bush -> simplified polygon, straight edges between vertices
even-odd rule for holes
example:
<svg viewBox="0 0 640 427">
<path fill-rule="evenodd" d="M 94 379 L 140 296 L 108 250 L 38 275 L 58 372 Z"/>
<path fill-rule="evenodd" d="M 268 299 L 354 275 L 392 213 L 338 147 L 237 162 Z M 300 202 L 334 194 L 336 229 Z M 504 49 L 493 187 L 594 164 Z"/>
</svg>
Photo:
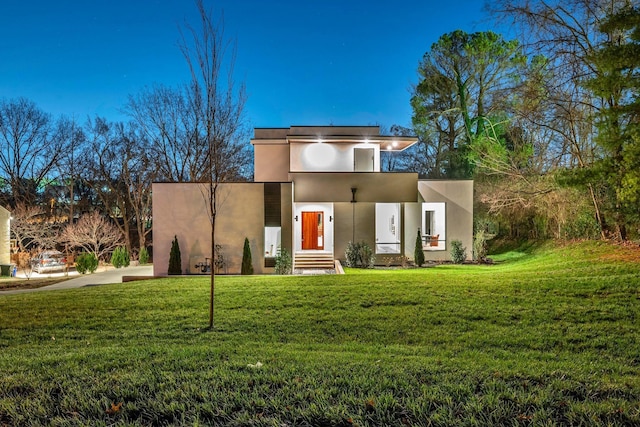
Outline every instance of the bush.
<svg viewBox="0 0 640 427">
<path fill-rule="evenodd" d="M 182 274 L 181 259 L 181 255 L 178 241 L 176 236 L 174 236 L 174 240 L 171 247 L 170 254 L 168 270 L 168 275 L 178 275 Z"/>
<path fill-rule="evenodd" d="M 459 240 L 453 240 L 451 243 L 451 258 L 454 263 L 458 264 L 462 264 L 466 259 L 466 248 L 462 246 L 462 242 Z"/>
<path fill-rule="evenodd" d="M 149 261 L 149 254 L 145 246 L 140 249 L 139 258 L 139 264 L 142 265 L 147 264 Z"/>
<path fill-rule="evenodd" d="M 420 234 L 420 229 L 418 229 L 414 252 L 414 260 L 415 264 L 419 267 L 423 265 L 425 261 L 425 258 L 422 245 L 422 238 Z"/>
<path fill-rule="evenodd" d="M 251 252 L 250 246 L 248 238 L 245 238 L 243 252 L 242 264 L 241 269 L 241 275 L 249 275 L 253 274 L 253 270 Z"/>
<path fill-rule="evenodd" d="M 111 260 L 111 264 L 116 268 L 126 267 L 130 265 L 130 255 L 125 247 L 117 247 L 112 254 Z"/>
<path fill-rule="evenodd" d="M 359 268 L 373 268 L 375 261 L 375 256 L 373 252 L 366 242 L 355 243 L 349 242 L 347 246 L 345 254 L 346 256 L 346 263 L 348 267 Z"/>
<path fill-rule="evenodd" d="M 287 275 L 292 273 L 292 269 L 293 263 L 291 254 L 284 248 L 280 248 L 275 258 L 275 273 L 281 275 Z"/>
<path fill-rule="evenodd" d="M 82 253 L 77 257 L 75 262 L 77 271 L 82 274 L 88 273 L 94 273 L 98 266 L 98 260 L 94 254 L 90 253 Z"/>
<path fill-rule="evenodd" d="M 474 255 L 476 261 L 482 263 L 486 262 L 487 254 L 488 251 L 486 234 L 484 230 L 479 230 L 474 237 L 473 249 Z"/>
</svg>

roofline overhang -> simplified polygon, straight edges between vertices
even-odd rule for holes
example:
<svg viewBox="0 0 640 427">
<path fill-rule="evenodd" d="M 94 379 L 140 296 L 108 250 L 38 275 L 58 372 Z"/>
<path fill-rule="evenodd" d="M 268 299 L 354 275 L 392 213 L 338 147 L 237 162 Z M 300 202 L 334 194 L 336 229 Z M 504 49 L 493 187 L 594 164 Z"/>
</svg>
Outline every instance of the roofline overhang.
<svg viewBox="0 0 640 427">
<path fill-rule="evenodd" d="M 294 143 L 326 143 L 339 144 L 343 143 L 350 144 L 372 144 L 379 145 L 381 150 L 395 152 L 403 151 L 416 143 L 419 139 L 414 136 L 360 136 L 346 135 L 342 136 L 338 135 L 319 136 L 301 135 L 287 135 L 284 139 L 280 138 L 266 139 L 251 139 L 251 145 L 284 145 Z"/>
</svg>

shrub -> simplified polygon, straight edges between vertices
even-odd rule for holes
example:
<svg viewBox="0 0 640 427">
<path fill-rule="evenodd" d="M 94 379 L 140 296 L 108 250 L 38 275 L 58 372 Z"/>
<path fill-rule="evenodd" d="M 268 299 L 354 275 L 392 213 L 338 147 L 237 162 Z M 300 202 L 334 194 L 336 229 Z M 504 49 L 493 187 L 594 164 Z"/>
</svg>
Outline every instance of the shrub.
<svg viewBox="0 0 640 427">
<path fill-rule="evenodd" d="M 292 273 L 292 269 L 293 263 L 291 254 L 284 248 L 280 248 L 275 258 L 275 273 L 281 275 L 287 275 Z"/>
<path fill-rule="evenodd" d="M 171 247 L 170 254 L 168 270 L 168 275 L 178 275 L 182 274 L 181 259 L 181 255 L 178 241 L 176 236 L 174 236 L 174 240 Z"/>
<path fill-rule="evenodd" d="M 96 270 L 98 265 L 98 260 L 94 254 L 90 253 L 82 253 L 77 257 L 75 262 L 76 266 L 76 269 L 79 273 L 84 274 L 88 272 L 93 274 Z"/>
<path fill-rule="evenodd" d="M 458 264 L 462 264 L 466 259 L 466 248 L 462 246 L 462 242 L 459 240 L 453 240 L 451 243 L 451 258 L 454 263 Z"/>
<path fill-rule="evenodd" d="M 243 255 L 241 269 L 241 275 L 249 275 L 253 274 L 253 270 L 251 252 L 250 246 L 248 238 L 245 238 L 243 251 Z"/>
<path fill-rule="evenodd" d="M 111 260 L 111 264 L 116 268 L 126 267 L 130 265 L 130 255 L 125 247 L 117 247 L 112 254 Z"/>
<path fill-rule="evenodd" d="M 346 256 L 346 263 L 348 267 L 359 268 L 373 268 L 375 261 L 375 256 L 373 252 L 366 242 L 355 243 L 349 242 L 347 246 L 345 254 Z"/>
<path fill-rule="evenodd" d="M 473 250 L 474 256 L 476 261 L 482 263 L 486 262 L 488 248 L 487 247 L 487 241 L 486 234 L 484 230 L 480 230 L 476 232 L 474 237 Z"/>
<path fill-rule="evenodd" d="M 142 265 L 147 264 L 149 261 L 149 254 L 145 246 L 140 249 L 139 258 L 139 264 Z"/>
<path fill-rule="evenodd" d="M 420 234 L 420 229 L 418 229 L 417 234 L 415 245 L 414 254 L 414 260 L 415 264 L 419 267 L 423 265 L 425 261 L 425 258 L 422 245 L 422 238 Z"/>
</svg>

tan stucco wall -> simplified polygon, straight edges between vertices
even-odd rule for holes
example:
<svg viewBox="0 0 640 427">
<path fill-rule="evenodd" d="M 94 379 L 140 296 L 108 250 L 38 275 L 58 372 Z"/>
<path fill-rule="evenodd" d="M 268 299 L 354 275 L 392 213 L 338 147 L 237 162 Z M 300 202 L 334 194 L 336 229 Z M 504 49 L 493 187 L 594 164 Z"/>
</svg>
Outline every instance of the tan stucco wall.
<svg viewBox="0 0 640 427">
<path fill-rule="evenodd" d="M 416 173 L 373 173 L 358 172 L 354 173 L 291 173 L 290 176 L 294 183 L 295 194 L 293 199 L 297 202 L 350 202 L 352 198 L 351 188 L 357 188 L 356 197 L 357 202 L 376 202 L 380 203 L 401 202 L 415 202 L 418 197 L 417 186 L 418 178 Z"/>
<path fill-rule="evenodd" d="M 174 237 L 177 236 L 181 251 L 183 274 L 197 273 L 192 264 L 194 260 L 200 257 L 210 257 L 210 223 L 202 190 L 206 192 L 206 186 L 202 184 L 186 183 L 157 183 L 153 185 L 154 255 L 154 275 L 167 275 L 170 247 Z M 216 226 L 216 243 L 223 246 L 223 252 L 227 267 L 226 272 L 232 274 L 239 273 L 241 264 L 245 236 L 249 238 L 254 269 L 255 273 L 262 273 L 264 269 L 263 249 L 264 245 L 264 185 L 260 183 L 231 183 L 219 185 L 218 194 L 219 205 Z"/>
<path fill-rule="evenodd" d="M 450 242 L 454 240 L 460 240 L 466 249 L 468 259 L 472 259 L 473 241 L 473 180 L 420 180 L 417 185 L 420 195 L 419 202 L 446 202 L 446 251 L 425 251 L 425 260 L 450 260 Z M 416 204 L 418 225 L 421 220 L 421 206 Z M 413 233 L 413 248 L 415 244 L 415 235 L 416 231 L 414 228 Z M 406 254 L 413 259 L 413 249 Z M 405 247 L 409 247 L 408 242 Z"/>
<path fill-rule="evenodd" d="M 153 187 L 154 249 L 154 275 L 167 275 L 170 248 L 175 234 L 180 245 L 182 262 L 182 271 L 186 274 L 199 274 L 198 270 L 194 268 L 195 263 L 205 257 L 210 257 L 210 224 L 205 201 L 201 190 L 206 191 L 206 185 L 191 183 L 154 183 Z M 254 270 L 256 274 L 273 272 L 273 268 L 264 268 L 264 183 L 229 183 L 220 185 L 218 192 L 219 205 L 216 226 L 216 243 L 221 244 L 226 264 L 225 273 L 237 275 L 240 271 L 245 237 L 249 238 Z M 284 247 L 291 251 L 292 209 L 292 183 L 281 183 L 281 202 L 282 242 Z"/>
<path fill-rule="evenodd" d="M 289 161 L 289 146 L 287 142 L 283 140 L 258 145 L 254 145 L 254 182 L 281 182 L 288 181 L 288 171 L 290 170 Z"/>
<path fill-rule="evenodd" d="M 335 224 L 334 234 L 334 257 L 342 261 L 346 260 L 345 253 L 347 246 L 350 241 L 358 242 L 365 241 L 373 250 L 375 247 L 375 203 L 358 202 L 356 203 L 334 203 Z M 354 222 L 355 217 L 355 234 L 353 229 Z"/>
<path fill-rule="evenodd" d="M 6 209 L 0 206 L 0 264 L 8 264 L 11 262 L 10 249 L 10 221 L 11 213 Z"/>
</svg>

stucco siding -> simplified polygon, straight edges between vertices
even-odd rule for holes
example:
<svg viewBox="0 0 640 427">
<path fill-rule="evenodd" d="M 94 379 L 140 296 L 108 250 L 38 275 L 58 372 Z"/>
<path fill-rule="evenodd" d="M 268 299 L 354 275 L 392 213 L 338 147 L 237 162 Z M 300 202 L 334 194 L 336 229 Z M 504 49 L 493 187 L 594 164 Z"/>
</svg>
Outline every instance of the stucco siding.
<svg viewBox="0 0 640 427">
<path fill-rule="evenodd" d="M 355 200 L 360 203 L 367 202 L 389 203 L 394 202 L 414 202 L 418 199 L 417 182 L 417 173 L 375 173 L 357 172 L 355 173 L 291 173 L 290 178 L 295 184 L 294 188 L 295 192 L 294 197 L 295 202 L 350 202 L 352 198 L 352 188 L 356 188 Z"/>
<path fill-rule="evenodd" d="M 206 185 L 190 183 L 157 183 L 153 185 L 154 253 L 154 275 L 167 275 L 170 249 L 174 236 L 177 236 L 181 251 L 182 269 L 184 274 L 198 273 L 194 266 L 195 260 L 211 256 L 210 245 L 211 240 L 210 223 L 205 199 L 202 192 L 206 192 Z M 250 242 L 254 272 L 262 273 L 264 262 L 262 254 L 264 246 L 264 185 L 260 183 L 231 183 L 220 185 L 218 191 L 219 208 L 216 223 L 216 243 L 221 245 L 226 265 L 225 273 L 240 273 L 244 240 L 247 236 Z"/>
<path fill-rule="evenodd" d="M 289 162 L 289 147 L 285 140 L 280 142 L 276 141 L 266 144 L 254 145 L 254 180 L 257 182 L 283 182 L 288 180 Z"/>
<path fill-rule="evenodd" d="M 335 258 L 344 261 L 346 258 L 345 254 L 347 246 L 350 241 L 358 242 L 365 241 L 373 251 L 375 247 L 375 203 L 370 203 L 334 203 L 335 220 L 334 253 Z"/>
<path fill-rule="evenodd" d="M 443 202 L 446 206 L 446 251 L 425 251 L 425 260 L 450 260 L 451 241 L 460 240 L 466 249 L 467 259 L 472 259 L 473 241 L 473 181 L 469 180 L 422 180 L 417 182 L 421 200 L 421 202 Z"/>
</svg>

